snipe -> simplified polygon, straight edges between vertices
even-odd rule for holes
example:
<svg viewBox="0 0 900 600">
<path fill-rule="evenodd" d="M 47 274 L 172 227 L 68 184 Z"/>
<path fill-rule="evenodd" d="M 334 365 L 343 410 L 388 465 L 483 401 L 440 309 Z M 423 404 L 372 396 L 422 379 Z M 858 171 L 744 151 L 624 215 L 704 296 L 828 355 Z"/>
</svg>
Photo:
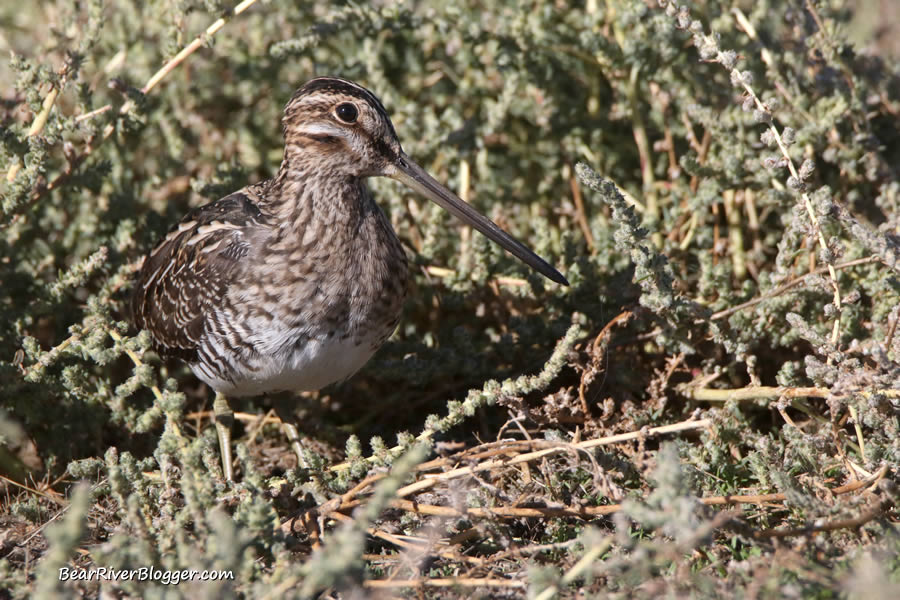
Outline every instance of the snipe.
<svg viewBox="0 0 900 600">
<path fill-rule="evenodd" d="M 226 397 L 249 396 L 284 390 L 314 390 L 347 378 L 360 369 L 397 327 L 407 289 L 408 271 L 405 253 L 390 224 L 365 185 L 365 177 L 390 176 L 429 198 L 553 281 L 567 286 L 567 280 L 553 267 L 433 179 L 404 153 L 383 104 L 365 88 L 344 79 L 324 77 L 309 81 L 293 95 L 284 110 L 285 155 L 277 176 L 190 211 L 148 255 L 138 276 L 132 304 L 135 325 L 150 332 L 155 347 L 162 355 L 180 357 L 217 393 L 214 408 L 225 477 L 233 479 L 230 437 L 231 414 Z M 298 450 L 296 430 L 286 423 L 288 433 Z"/>
</svg>

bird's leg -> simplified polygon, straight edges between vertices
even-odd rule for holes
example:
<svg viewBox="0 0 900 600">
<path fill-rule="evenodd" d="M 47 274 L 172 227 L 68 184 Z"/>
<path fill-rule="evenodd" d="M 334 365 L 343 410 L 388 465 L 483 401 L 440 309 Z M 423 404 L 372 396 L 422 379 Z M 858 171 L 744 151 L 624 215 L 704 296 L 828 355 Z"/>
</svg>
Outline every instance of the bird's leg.
<svg viewBox="0 0 900 600">
<path fill-rule="evenodd" d="M 294 422 L 294 417 L 291 410 L 292 405 L 296 402 L 296 398 L 286 398 L 283 397 L 275 399 L 273 405 L 276 413 L 282 423 L 282 430 L 298 459 L 298 466 L 303 467 L 308 466 L 303 456 L 303 448 L 300 439 L 299 432 Z"/>
<path fill-rule="evenodd" d="M 223 469 L 224 476 L 227 481 L 233 481 L 234 477 L 232 462 L 231 439 L 231 429 L 234 419 L 234 414 L 230 407 L 224 394 L 216 393 L 213 407 Z"/>
</svg>

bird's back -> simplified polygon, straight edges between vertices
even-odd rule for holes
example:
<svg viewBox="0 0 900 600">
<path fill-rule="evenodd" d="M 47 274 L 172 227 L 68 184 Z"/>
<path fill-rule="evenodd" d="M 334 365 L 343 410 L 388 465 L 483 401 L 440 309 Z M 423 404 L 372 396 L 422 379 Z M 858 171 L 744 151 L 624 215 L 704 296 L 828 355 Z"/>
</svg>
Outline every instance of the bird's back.
<svg viewBox="0 0 900 600">
<path fill-rule="evenodd" d="M 155 349 L 167 357 L 177 357 L 190 362 L 196 361 L 199 346 L 203 338 L 209 311 L 218 304 L 234 281 L 240 280 L 247 268 L 246 258 L 250 250 L 249 236 L 252 230 L 265 225 L 266 219 L 254 200 L 254 194 L 248 190 L 242 190 L 190 211 L 148 254 L 137 277 L 132 302 L 132 313 L 136 327 L 150 331 Z"/>
</svg>

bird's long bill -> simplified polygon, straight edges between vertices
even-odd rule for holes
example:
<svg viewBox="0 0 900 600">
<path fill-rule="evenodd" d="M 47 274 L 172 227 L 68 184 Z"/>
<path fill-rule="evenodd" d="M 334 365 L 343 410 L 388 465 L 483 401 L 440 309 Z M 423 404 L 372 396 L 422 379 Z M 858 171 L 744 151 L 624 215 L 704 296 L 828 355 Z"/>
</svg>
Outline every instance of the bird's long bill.
<svg viewBox="0 0 900 600">
<path fill-rule="evenodd" d="M 508 251 L 524 263 L 551 280 L 562 285 L 568 285 L 566 278 L 545 261 L 520 242 L 432 178 L 426 171 L 402 154 L 394 164 L 396 171 L 387 174 L 423 195 L 443 208 L 465 223 L 471 226 Z"/>
</svg>

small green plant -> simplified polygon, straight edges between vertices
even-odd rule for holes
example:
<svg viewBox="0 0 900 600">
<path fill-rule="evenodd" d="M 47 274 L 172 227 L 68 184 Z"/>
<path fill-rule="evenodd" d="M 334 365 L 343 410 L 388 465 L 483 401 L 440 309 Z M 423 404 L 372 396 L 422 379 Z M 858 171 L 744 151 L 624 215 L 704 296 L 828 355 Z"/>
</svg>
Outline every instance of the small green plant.
<svg viewBox="0 0 900 600">
<path fill-rule="evenodd" d="M 299 5 L 284 1 L 90 2 L 6 3 L 0 6 L 3 100 L 0 111 L 0 361 L 0 576 L 8 596 L 351 596 L 355 595 L 569 597 L 587 595 L 729 597 L 898 597 L 897 466 L 900 462 L 900 294 L 898 232 L 900 213 L 900 81 L 891 56 L 847 41 L 854 3 L 708 0 L 698 2 L 454 3 Z M 281 160 L 280 111 L 294 90 L 312 76 L 331 74 L 358 80 L 382 98 L 408 153 L 459 194 L 552 261 L 573 284 L 567 290 L 549 285 L 478 235 L 458 228 L 440 209 L 384 180 L 369 183 L 406 247 L 415 275 L 402 324 L 380 353 L 350 381 L 295 400 L 308 454 L 301 469 L 267 417 L 269 398 L 235 404 L 239 484 L 222 480 L 210 418 L 212 396 L 182 364 L 162 362 L 130 322 L 127 299 L 142 256 L 190 209 L 273 174 Z M 84 574 L 100 567 L 150 576 L 60 580 L 61 568 Z M 884 25 L 896 27 L 898 11 L 886 2 Z M 183 568 L 206 573 L 171 584 Z"/>
</svg>

